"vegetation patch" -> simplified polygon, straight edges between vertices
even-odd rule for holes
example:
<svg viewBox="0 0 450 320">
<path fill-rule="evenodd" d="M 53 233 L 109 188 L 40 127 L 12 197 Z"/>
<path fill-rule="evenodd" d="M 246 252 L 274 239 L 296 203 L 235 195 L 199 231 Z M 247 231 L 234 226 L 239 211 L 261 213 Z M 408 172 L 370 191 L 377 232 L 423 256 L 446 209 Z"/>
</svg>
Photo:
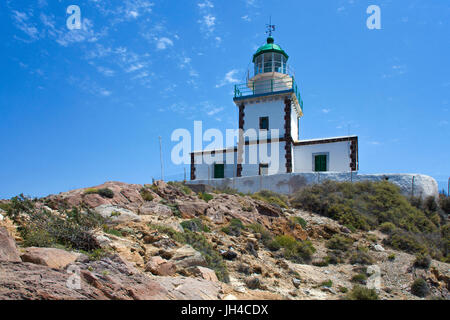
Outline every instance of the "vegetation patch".
<svg viewBox="0 0 450 320">
<path fill-rule="evenodd" d="M 198 197 L 206 202 L 208 202 L 214 198 L 213 195 L 210 194 L 205 192 L 200 192 L 198 195 Z"/>
<path fill-rule="evenodd" d="M 268 243 L 268 248 L 273 251 L 277 250 L 282 249 L 281 255 L 285 258 L 292 261 L 296 263 L 307 263 L 311 262 L 312 255 L 314 254 L 316 250 L 310 241 L 298 241 L 293 237 L 289 235 L 278 235 L 273 240 Z"/>
<path fill-rule="evenodd" d="M 148 188 L 144 187 L 140 190 L 140 194 L 144 201 L 151 201 L 155 198 L 154 197 L 152 193 Z"/>
<path fill-rule="evenodd" d="M 407 198 L 401 194 L 397 186 L 386 181 L 372 182 L 368 181 L 362 182 L 342 182 L 326 181 L 322 183 L 305 187 L 294 194 L 290 201 L 293 206 L 329 217 L 353 230 L 358 229 L 367 231 L 378 228 L 390 236 L 384 243 L 395 248 L 411 253 L 427 253 L 437 260 L 448 261 L 448 248 L 450 241 L 448 232 L 442 232 L 446 224 L 447 197 L 441 194 L 439 203 L 433 198 L 428 198 L 423 201 L 419 198 Z"/>
<path fill-rule="evenodd" d="M 149 225 L 154 228 L 160 232 L 168 235 L 175 241 L 183 244 L 187 244 L 191 245 L 194 249 L 200 252 L 205 259 L 207 264 L 207 267 L 214 270 L 219 280 L 223 282 L 229 282 L 229 275 L 227 270 L 226 265 L 222 257 L 214 248 L 210 242 L 201 233 L 193 232 L 186 228 L 183 233 L 175 231 L 173 228 L 157 225 Z"/>
<path fill-rule="evenodd" d="M 306 228 L 307 224 L 306 220 L 303 219 L 303 218 L 296 216 L 295 217 L 291 217 L 291 221 L 295 224 L 299 224 L 304 230 Z"/>
<path fill-rule="evenodd" d="M 181 222 L 181 226 L 182 226 L 184 230 L 188 230 L 194 232 L 202 231 L 203 232 L 210 232 L 210 228 L 205 224 L 203 222 L 200 218 L 195 218 L 193 219 Z"/>
<path fill-rule="evenodd" d="M 242 221 L 236 218 L 232 218 L 227 226 L 223 227 L 221 230 L 225 233 L 232 236 L 240 236 L 241 232 L 242 229 L 246 229 L 245 228 L 242 222 Z"/>
<path fill-rule="evenodd" d="M 260 200 L 279 207 L 288 209 L 288 198 L 285 196 L 272 191 L 266 190 L 262 190 L 260 191 L 255 193 L 251 195 L 251 198 L 258 200 Z"/>
<path fill-rule="evenodd" d="M 378 300 L 379 298 L 375 290 L 376 289 L 369 289 L 365 287 L 359 285 L 355 285 L 351 291 L 347 294 L 347 299 L 352 300 Z"/>
<path fill-rule="evenodd" d="M 417 278 L 413 283 L 411 286 L 411 293 L 419 297 L 424 297 L 428 295 L 429 293 L 429 287 L 426 281 L 422 278 Z"/>
<path fill-rule="evenodd" d="M 327 241 L 326 246 L 328 248 L 334 250 L 346 251 L 350 248 L 354 241 L 350 238 L 336 234 L 335 234 Z"/>
</svg>

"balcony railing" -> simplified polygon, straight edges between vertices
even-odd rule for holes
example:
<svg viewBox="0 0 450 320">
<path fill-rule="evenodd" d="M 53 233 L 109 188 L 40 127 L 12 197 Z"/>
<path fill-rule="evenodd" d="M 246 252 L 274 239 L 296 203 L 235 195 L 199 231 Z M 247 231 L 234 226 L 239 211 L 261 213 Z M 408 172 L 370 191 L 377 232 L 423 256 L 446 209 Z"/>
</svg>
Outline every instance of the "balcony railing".
<svg viewBox="0 0 450 320">
<path fill-rule="evenodd" d="M 238 98 L 256 96 L 286 91 L 286 92 L 290 91 L 294 93 L 301 108 L 303 111 L 303 102 L 301 98 L 300 91 L 293 77 L 288 77 L 286 78 L 265 80 L 253 81 L 249 81 L 244 84 L 239 84 L 235 85 L 234 90 L 234 98 Z"/>
</svg>

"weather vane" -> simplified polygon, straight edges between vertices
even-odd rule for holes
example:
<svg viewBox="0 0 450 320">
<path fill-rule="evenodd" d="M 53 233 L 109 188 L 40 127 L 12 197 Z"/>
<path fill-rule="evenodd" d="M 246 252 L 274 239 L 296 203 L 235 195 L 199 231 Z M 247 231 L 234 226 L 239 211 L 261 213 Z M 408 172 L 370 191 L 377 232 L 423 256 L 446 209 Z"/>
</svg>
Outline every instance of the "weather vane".
<svg viewBox="0 0 450 320">
<path fill-rule="evenodd" d="M 272 25 L 271 22 L 271 16 L 270 19 L 269 24 L 266 24 L 267 31 L 265 32 L 268 33 L 270 37 L 272 36 L 272 32 L 275 31 L 275 25 Z"/>
</svg>

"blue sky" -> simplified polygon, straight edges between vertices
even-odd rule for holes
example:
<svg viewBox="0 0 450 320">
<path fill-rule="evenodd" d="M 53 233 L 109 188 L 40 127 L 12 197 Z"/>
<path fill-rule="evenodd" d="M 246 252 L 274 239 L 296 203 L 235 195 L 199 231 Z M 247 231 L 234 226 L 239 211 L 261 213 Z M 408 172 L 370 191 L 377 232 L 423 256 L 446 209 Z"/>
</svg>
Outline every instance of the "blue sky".
<svg viewBox="0 0 450 320">
<path fill-rule="evenodd" d="M 204 128 L 236 128 L 238 115 L 232 100 L 233 85 L 244 80 L 253 52 L 265 42 L 265 25 L 271 16 L 276 28 L 274 39 L 290 56 L 289 62 L 294 67 L 304 100 L 305 114 L 300 122 L 302 139 L 355 134 L 359 136 L 360 173 L 421 173 L 434 176 L 443 188 L 450 174 L 450 25 L 450 4 L 448 0 L 394 1 L 298 1 L 232 0 L 228 1 L 66 0 L 13 1 L 7 0 L 0 3 L 1 54 L 0 67 L 0 198 L 8 198 L 19 193 L 40 196 L 115 180 L 133 183 L 147 183 L 160 176 L 158 135 L 162 137 L 165 171 L 167 179 L 182 179 L 184 166 L 174 166 L 170 160 L 170 152 L 175 143 L 170 141 L 171 132 L 178 128 L 193 129 L 193 120 L 202 120 Z M 66 8 L 73 3 L 81 8 L 82 30 L 68 30 Z M 381 30 L 368 30 L 366 9 L 371 3 L 381 7 Z"/>
</svg>

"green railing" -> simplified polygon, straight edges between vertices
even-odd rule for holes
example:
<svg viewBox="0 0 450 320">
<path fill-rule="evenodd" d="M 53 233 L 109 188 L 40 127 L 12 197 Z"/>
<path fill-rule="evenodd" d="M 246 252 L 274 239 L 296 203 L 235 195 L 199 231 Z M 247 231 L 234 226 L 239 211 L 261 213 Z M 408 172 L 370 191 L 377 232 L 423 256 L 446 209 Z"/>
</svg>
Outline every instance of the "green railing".
<svg viewBox="0 0 450 320">
<path fill-rule="evenodd" d="M 249 81 L 245 84 L 239 84 L 235 85 L 234 90 L 234 98 L 249 97 L 255 95 L 262 95 L 279 92 L 286 91 L 292 91 L 295 95 L 302 110 L 303 110 L 303 102 L 301 98 L 300 92 L 293 76 L 288 78 L 253 81 Z"/>
</svg>

